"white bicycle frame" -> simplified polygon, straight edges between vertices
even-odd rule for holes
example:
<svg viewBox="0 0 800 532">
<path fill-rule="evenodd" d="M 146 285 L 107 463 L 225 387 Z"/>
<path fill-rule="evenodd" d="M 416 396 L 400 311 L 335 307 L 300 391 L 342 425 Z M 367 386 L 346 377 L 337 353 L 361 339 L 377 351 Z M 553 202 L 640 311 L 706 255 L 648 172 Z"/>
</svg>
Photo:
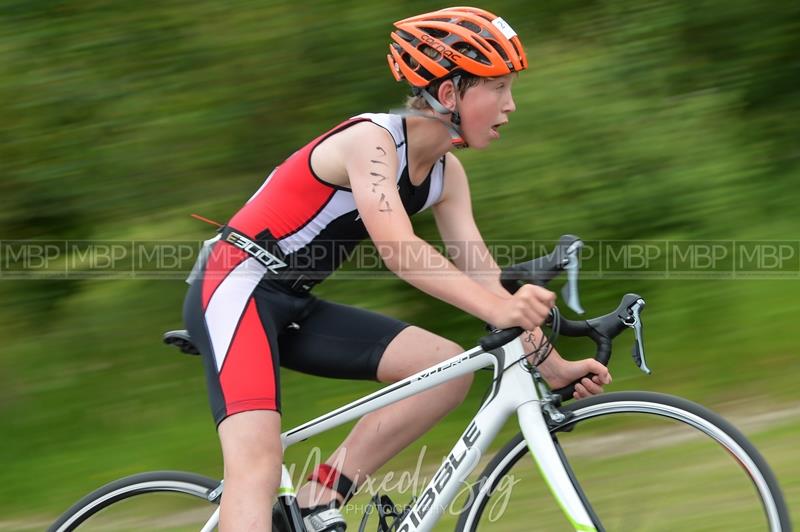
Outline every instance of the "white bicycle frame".
<svg viewBox="0 0 800 532">
<path fill-rule="evenodd" d="M 516 412 L 524 437 L 538 467 L 560 507 L 576 531 L 592 531 L 596 529 L 559 456 L 549 432 L 542 408 L 542 398 L 525 363 L 522 341 L 518 338 L 500 348 L 487 352 L 480 347 L 476 347 L 295 428 L 280 435 L 284 448 L 361 417 L 369 413 L 445 382 L 490 366 L 494 366 L 495 379 L 491 393 L 424 490 L 397 526 L 397 532 L 427 531 L 431 529 L 463 487 L 463 483 L 475 468 L 508 418 Z M 279 497 L 293 497 L 295 493 L 287 468 L 283 466 Z M 219 512 L 218 508 L 203 528 L 203 532 L 211 532 L 218 524 Z"/>
</svg>

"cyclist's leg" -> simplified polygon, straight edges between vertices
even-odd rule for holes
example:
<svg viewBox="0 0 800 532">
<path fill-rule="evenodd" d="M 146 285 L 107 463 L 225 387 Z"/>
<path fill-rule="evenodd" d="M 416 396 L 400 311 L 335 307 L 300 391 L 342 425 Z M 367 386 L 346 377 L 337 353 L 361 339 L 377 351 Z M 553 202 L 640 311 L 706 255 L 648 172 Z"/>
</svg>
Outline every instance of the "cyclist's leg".
<svg viewBox="0 0 800 532">
<path fill-rule="evenodd" d="M 403 449 L 431 428 L 448 413 L 462 403 L 468 392 L 473 378 L 471 373 L 378 410 L 362 418 L 330 459 L 329 463 L 341 462 L 343 474 L 354 475 L 363 480 L 365 475 L 371 475 Z M 406 328 L 388 345 L 379 364 L 377 376 L 381 382 L 395 382 L 465 351 L 458 344 L 418 327 Z"/>
<path fill-rule="evenodd" d="M 300 324 L 300 330 L 286 332 L 280 337 L 281 365 L 308 373 L 343 378 L 375 379 L 384 382 L 394 382 L 464 351 L 457 344 L 417 327 L 410 327 L 394 319 L 361 309 L 320 301 L 310 316 Z M 326 462 L 336 467 L 345 475 L 358 483 L 431 427 L 465 398 L 473 376 L 467 375 L 363 417 L 342 445 Z M 324 503 L 341 496 L 318 485 L 306 485 L 298 492 L 298 500 L 303 507 Z"/>
<path fill-rule="evenodd" d="M 249 531 L 257 531 L 270 530 L 272 499 L 278 488 L 282 458 L 282 449 L 280 437 L 280 415 L 277 411 L 257 410 L 242 412 L 228 417 L 219 425 L 219 435 L 222 447 L 224 462 L 224 490 L 220 508 L 220 530 Z"/>
<path fill-rule="evenodd" d="M 192 284 L 184 305 L 184 321 L 204 360 L 210 401 L 222 445 L 225 470 L 225 486 L 221 502 L 221 530 L 269 530 L 271 500 L 279 484 L 282 453 L 280 435 L 279 366 L 277 360 L 277 328 L 293 305 L 272 293 L 257 286 L 261 276 L 257 270 L 252 277 L 245 270 L 237 275 L 208 275 Z"/>
<path fill-rule="evenodd" d="M 276 336 L 268 318 L 262 319 L 255 297 L 250 297 L 245 310 L 238 322 L 223 362 L 218 364 L 213 357 L 204 355 L 210 400 L 216 422 L 223 452 L 225 485 L 220 507 L 220 530 L 269 530 L 271 501 L 279 485 L 282 454 L 280 429 L 278 364 L 269 338 Z M 215 332 L 215 324 L 206 322 L 210 338 Z M 197 336 L 195 332 L 190 332 L 193 338 Z"/>
</svg>

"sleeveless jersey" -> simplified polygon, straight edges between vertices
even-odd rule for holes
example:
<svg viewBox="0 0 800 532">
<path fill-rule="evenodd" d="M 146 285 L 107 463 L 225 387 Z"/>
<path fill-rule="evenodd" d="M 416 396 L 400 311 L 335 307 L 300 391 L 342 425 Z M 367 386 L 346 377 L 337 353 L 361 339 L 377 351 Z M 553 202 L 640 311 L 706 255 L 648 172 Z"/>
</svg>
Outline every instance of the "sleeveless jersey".
<svg viewBox="0 0 800 532">
<path fill-rule="evenodd" d="M 317 280 L 323 279 L 331 273 L 347 258 L 358 243 L 369 235 L 358 213 L 353 195 L 350 189 L 325 182 L 313 172 L 310 161 L 314 148 L 327 138 L 355 124 L 369 121 L 382 127 L 390 133 L 396 146 L 398 169 L 395 179 L 404 208 L 409 215 L 422 211 L 438 201 L 442 194 L 445 157 L 439 158 L 421 184 L 414 186 L 409 177 L 405 118 L 399 115 L 366 113 L 353 117 L 320 136 L 293 154 L 270 174 L 262 185 L 241 209 L 231 218 L 227 225 L 258 242 L 267 243 L 273 250 L 275 243 L 292 270 Z"/>
</svg>

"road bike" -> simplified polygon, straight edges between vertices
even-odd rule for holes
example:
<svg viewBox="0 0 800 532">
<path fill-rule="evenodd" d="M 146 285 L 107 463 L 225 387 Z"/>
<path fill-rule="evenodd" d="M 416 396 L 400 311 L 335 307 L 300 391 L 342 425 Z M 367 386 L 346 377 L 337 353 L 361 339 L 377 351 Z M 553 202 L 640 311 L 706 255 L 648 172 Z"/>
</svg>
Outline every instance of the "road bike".
<svg viewBox="0 0 800 532">
<path fill-rule="evenodd" d="M 590 338 L 596 345 L 595 359 L 608 365 L 614 340 L 624 329 L 634 329 L 633 360 L 647 374 L 642 317 L 645 301 L 638 294 L 626 294 L 613 312 L 588 320 L 568 320 L 555 308 L 548 319 L 550 332 L 534 353 L 525 352 L 519 328 L 496 330 L 481 338 L 476 347 L 281 434 L 284 449 L 449 380 L 487 368 L 494 373 L 484 401 L 426 486 L 407 505 L 397 506 L 386 496 L 375 496 L 359 527 L 363 531 L 374 513 L 378 532 L 430 531 L 445 514 L 457 517 L 455 528 L 460 531 L 555 529 L 559 526 L 578 531 L 627 530 L 748 530 L 791 531 L 789 515 L 778 481 L 763 457 L 741 432 L 707 408 L 678 397 L 652 392 L 613 392 L 570 402 L 575 385 L 551 391 L 531 360 L 546 353 L 558 336 Z M 51 531 L 103 529 L 177 529 L 209 531 L 217 527 L 224 481 L 184 472 L 160 471 L 127 476 L 91 492 L 66 511 L 51 527 Z M 513 291 L 526 281 L 543 285 L 561 272 L 568 273 L 563 299 L 575 310 L 581 312 L 577 289 L 581 239 L 565 234 L 551 254 L 505 269 L 502 284 Z M 305 532 L 289 471 L 284 464 L 276 503 L 283 530 Z M 486 464 L 482 459 L 508 419 L 515 419 L 521 431 Z M 559 523 L 538 521 L 535 511 L 548 504 L 548 499 L 535 491 L 542 484 L 548 488 L 560 512 Z M 189 354 L 199 354 L 185 331 L 170 331 L 164 339 Z M 149 501 L 126 512 L 120 509 L 140 499 Z M 470 480 L 470 474 L 485 463 L 479 478 Z M 181 505 L 178 499 L 197 505 L 193 510 Z M 147 517 L 152 512 L 165 517 Z"/>
</svg>

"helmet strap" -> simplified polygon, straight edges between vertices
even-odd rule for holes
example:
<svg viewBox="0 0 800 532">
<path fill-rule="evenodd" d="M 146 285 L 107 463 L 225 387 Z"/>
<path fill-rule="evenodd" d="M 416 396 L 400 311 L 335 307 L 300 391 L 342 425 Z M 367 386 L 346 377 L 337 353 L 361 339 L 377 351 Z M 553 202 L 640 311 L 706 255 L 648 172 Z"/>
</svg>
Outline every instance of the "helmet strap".
<svg viewBox="0 0 800 532">
<path fill-rule="evenodd" d="M 456 74 L 452 78 L 454 89 L 454 95 L 456 102 L 456 107 L 452 111 L 439 102 L 431 93 L 424 89 L 415 87 L 412 90 L 414 94 L 422 96 L 435 112 L 446 115 L 450 115 L 450 120 L 446 121 L 423 113 L 409 112 L 405 109 L 405 114 L 409 114 L 431 118 L 438 120 L 447 127 L 451 137 L 451 142 L 455 148 L 459 149 L 468 147 L 460 127 L 461 123 L 461 118 L 458 110 L 459 104 L 458 87 L 461 76 Z"/>
</svg>

